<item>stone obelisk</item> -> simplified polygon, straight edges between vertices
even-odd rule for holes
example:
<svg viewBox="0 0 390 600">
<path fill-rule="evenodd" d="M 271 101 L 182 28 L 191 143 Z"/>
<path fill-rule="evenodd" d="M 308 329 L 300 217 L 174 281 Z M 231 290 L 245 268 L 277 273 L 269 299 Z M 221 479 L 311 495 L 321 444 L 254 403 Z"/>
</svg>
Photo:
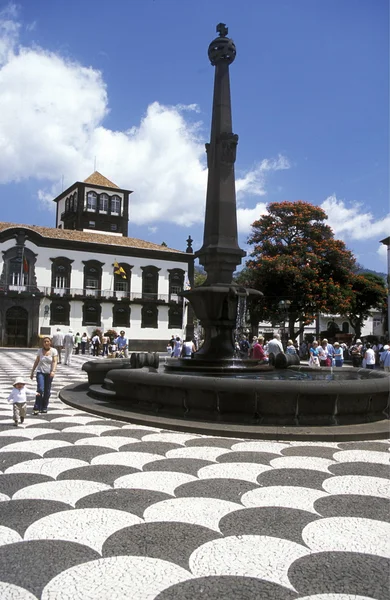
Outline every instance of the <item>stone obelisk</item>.
<svg viewBox="0 0 390 600">
<path fill-rule="evenodd" d="M 204 267 L 207 273 L 207 280 L 205 285 L 230 284 L 232 280 L 232 276 L 245 253 L 239 248 L 237 240 L 237 226 L 235 180 L 234 167 L 238 137 L 232 130 L 232 118 L 230 88 L 229 65 L 234 61 L 236 54 L 236 49 L 233 41 L 227 37 L 228 30 L 224 23 L 220 23 L 216 28 L 219 36 L 209 44 L 208 55 L 211 63 L 215 68 L 214 89 L 210 143 L 206 145 L 208 169 L 208 177 L 203 247 L 194 255 Z"/>
<path fill-rule="evenodd" d="M 203 285 L 181 294 L 190 301 L 204 329 L 204 342 L 201 348 L 194 356 L 194 363 L 202 360 L 208 363 L 219 362 L 219 367 L 224 368 L 224 359 L 232 359 L 235 353 L 234 342 L 234 332 L 236 325 L 238 298 L 251 294 L 262 295 L 258 291 L 245 289 L 232 283 L 232 277 L 245 252 L 239 248 L 237 238 L 237 226 L 235 180 L 234 167 L 238 137 L 232 130 L 229 66 L 235 59 L 236 49 L 232 40 L 227 37 L 228 30 L 224 23 L 217 26 L 218 37 L 209 44 L 208 55 L 211 63 L 215 68 L 214 92 L 210 143 L 206 144 L 208 171 L 207 195 L 203 245 L 194 255 L 204 267 L 208 277 Z M 192 368 L 187 361 L 186 368 Z"/>
</svg>

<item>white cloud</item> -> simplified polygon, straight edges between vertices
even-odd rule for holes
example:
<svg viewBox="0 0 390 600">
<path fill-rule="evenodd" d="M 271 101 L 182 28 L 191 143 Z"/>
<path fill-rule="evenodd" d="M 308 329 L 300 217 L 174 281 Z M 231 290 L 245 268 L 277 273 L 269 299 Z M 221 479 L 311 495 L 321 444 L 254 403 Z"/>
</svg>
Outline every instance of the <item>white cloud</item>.
<svg viewBox="0 0 390 600">
<path fill-rule="evenodd" d="M 288 169 L 290 168 L 290 164 L 287 158 L 281 155 L 279 155 L 277 159 L 265 159 L 263 160 L 251 170 L 241 177 L 236 179 L 236 189 L 238 198 L 244 194 L 251 194 L 261 196 L 266 195 L 265 184 L 266 176 L 270 171 L 274 171 Z"/>
<path fill-rule="evenodd" d="M 377 253 L 381 262 L 384 264 L 388 263 L 387 262 L 387 251 L 388 253 L 387 246 L 382 244 L 378 247 Z"/>
<path fill-rule="evenodd" d="M 11 3 L 0 11 L 0 66 L 6 62 L 12 55 L 19 35 L 20 24 L 15 20 L 17 16 L 17 6 Z"/>
<path fill-rule="evenodd" d="M 379 220 L 375 220 L 374 216 L 369 211 L 365 211 L 364 206 L 360 204 L 353 203 L 348 206 L 343 200 L 337 199 L 336 195 L 331 195 L 321 204 L 321 208 L 328 214 L 328 223 L 332 228 L 337 238 L 341 237 L 346 240 L 365 240 L 373 238 L 379 239 L 388 235 L 390 231 L 390 214 Z"/>
<path fill-rule="evenodd" d="M 52 198 L 75 181 L 84 179 L 92 172 L 95 156 L 98 170 L 121 187 L 134 190 L 131 199 L 131 220 L 136 224 L 155 224 L 164 221 L 186 226 L 203 222 L 207 175 L 204 147 L 204 141 L 200 136 L 201 124 L 193 119 L 199 111 L 197 104 L 168 106 L 155 102 L 148 106 L 139 124 L 128 123 L 125 131 L 114 131 L 104 127 L 104 119 L 109 111 L 107 90 L 100 72 L 38 47 L 24 47 L 20 45 L 18 35 L 20 26 L 16 21 L 16 9 L 12 5 L 0 15 L 0 85 L 0 185 L 31 178 L 39 181 L 38 199 L 44 207 L 54 209 Z M 264 208 L 262 203 L 248 210 L 242 204 L 243 195 L 264 196 L 266 176 L 272 171 L 289 168 L 288 160 L 281 156 L 274 160 L 266 159 L 237 179 L 240 231 L 248 231 L 251 224 Z"/>
</svg>

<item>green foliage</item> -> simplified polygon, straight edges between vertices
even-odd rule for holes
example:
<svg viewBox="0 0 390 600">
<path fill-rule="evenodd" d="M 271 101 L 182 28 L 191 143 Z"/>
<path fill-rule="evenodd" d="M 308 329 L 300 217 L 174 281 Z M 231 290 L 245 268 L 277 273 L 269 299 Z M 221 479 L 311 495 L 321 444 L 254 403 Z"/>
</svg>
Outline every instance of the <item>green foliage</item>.
<svg viewBox="0 0 390 600">
<path fill-rule="evenodd" d="M 197 265 L 194 269 L 194 287 L 198 287 L 204 284 L 205 280 L 206 282 L 207 275 L 203 268 L 198 266 Z"/>
<path fill-rule="evenodd" d="M 278 324 L 287 317 L 289 322 L 289 336 L 293 339 L 303 331 L 304 326 L 313 322 L 318 312 L 345 314 L 349 308 L 351 295 L 351 275 L 355 269 L 355 259 L 342 241 L 334 239 L 333 231 L 325 222 L 328 216 L 321 208 L 305 202 L 290 202 L 272 203 L 268 205 L 268 213 L 252 224 L 252 234 L 247 241 L 253 245 L 252 258 L 247 263 L 247 267 L 238 276 L 241 281 L 247 280 L 247 284 L 263 292 L 264 296 L 263 301 L 256 308 L 262 319 Z M 281 301 L 287 302 L 288 306 L 280 306 Z"/>
<path fill-rule="evenodd" d="M 357 337 L 360 337 L 363 324 L 369 315 L 371 309 L 378 309 L 383 310 L 386 304 L 387 292 L 384 280 L 381 276 L 370 272 L 360 274 L 356 274 L 351 277 L 351 281 L 352 285 L 348 310 L 344 313 L 350 322 L 356 333 Z"/>
</svg>

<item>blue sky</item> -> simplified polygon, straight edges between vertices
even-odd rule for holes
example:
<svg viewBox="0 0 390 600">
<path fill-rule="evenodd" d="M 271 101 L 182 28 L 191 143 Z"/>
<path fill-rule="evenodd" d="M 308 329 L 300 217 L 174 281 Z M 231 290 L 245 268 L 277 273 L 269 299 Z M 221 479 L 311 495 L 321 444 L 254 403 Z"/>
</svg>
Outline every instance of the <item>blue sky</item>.
<svg viewBox="0 0 390 600">
<path fill-rule="evenodd" d="M 189 233 L 194 239 L 195 251 L 202 243 L 206 172 L 204 144 L 209 138 L 213 80 L 213 71 L 206 54 L 218 22 L 225 22 L 237 48 L 237 58 L 230 70 L 234 130 L 239 136 L 236 170 L 240 244 L 245 250 L 251 223 L 265 211 L 268 202 L 299 199 L 323 206 L 337 237 L 343 239 L 365 267 L 386 271 L 385 247 L 378 242 L 390 234 L 388 120 L 389 94 L 389 17 L 387 0 L 234 0 L 111 0 L 22 1 L 15 3 L 0 1 L 0 220 L 48 226 L 54 226 L 54 204 L 50 201 L 63 188 L 93 173 L 95 156 L 98 170 L 121 187 L 132 189 L 129 235 L 183 249 Z"/>
</svg>

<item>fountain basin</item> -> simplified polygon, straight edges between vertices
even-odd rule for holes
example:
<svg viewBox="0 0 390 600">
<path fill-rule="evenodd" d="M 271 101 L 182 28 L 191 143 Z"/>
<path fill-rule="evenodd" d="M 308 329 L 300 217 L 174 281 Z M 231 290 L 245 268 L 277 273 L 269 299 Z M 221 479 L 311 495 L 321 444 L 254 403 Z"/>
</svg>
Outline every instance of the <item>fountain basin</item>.
<svg viewBox="0 0 390 600">
<path fill-rule="evenodd" d="M 115 401 L 130 411 L 179 418 L 184 422 L 188 419 L 212 422 L 263 425 L 301 426 L 314 425 L 340 425 L 378 421 L 387 418 L 389 414 L 390 376 L 385 373 L 345 367 L 339 369 L 323 368 L 318 373 L 319 380 L 312 379 L 316 375 L 309 367 L 297 366 L 288 369 L 292 376 L 301 375 L 303 379 L 276 380 L 279 371 L 267 372 L 273 379 L 260 379 L 261 373 L 247 377 L 220 377 L 178 373 L 172 374 L 143 369 L 129 370 L 112 370 L 107 373 L 106 380 L 115 392 Z M 95 386 L 90 390 L 93 395 L 104 396 L 104 386 L 99 392 Z"/>
</svg>

